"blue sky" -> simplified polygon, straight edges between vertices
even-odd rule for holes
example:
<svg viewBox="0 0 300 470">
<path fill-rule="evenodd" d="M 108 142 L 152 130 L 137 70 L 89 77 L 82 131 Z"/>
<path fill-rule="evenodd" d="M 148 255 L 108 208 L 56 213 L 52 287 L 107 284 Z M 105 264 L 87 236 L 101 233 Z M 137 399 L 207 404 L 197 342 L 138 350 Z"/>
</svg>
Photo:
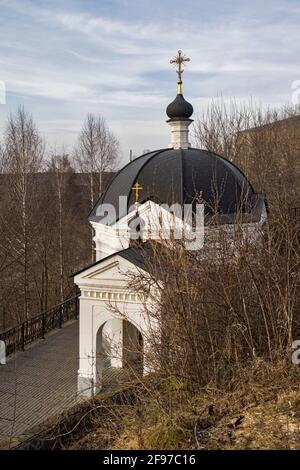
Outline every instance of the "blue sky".
<svg viewBox="0 0 300 470">
<path fill-rule="evenodd" d="M 6 105 L 0 103 L 0 130 L 5 124 L 8 114 L 21 104 L 33 114 L 41 132 L 51 146 L 62 146 L 71 151 L 86 114 L 90 112 L 101 114 L 120 139 L 124 163 L 128 158 L 129 148 L 137 155 L 144 150 L 168 146 L 170 138 L 165 113 L 166 105 L 174 98 L 176 91 L 176 74 L 168 62 L 179 48 L 192 58 L 184 75 L 184 95 L 192 102 L 196 115 L 200 115 L 211 99 L 221 94 L 225 100 L 232 98 L 248 102 L 250 98 L 264 106 L 281 106 L 291 102 L 292 92 L 291 85 L 294 80 L 300 80 L 299 58 L 300 54 L 299 28 L 300 20 L 300 2 L 289 0 L 240 1 L 166 0 L 0 0 L 0 80 L 4 81 L 7 89 Z"/>
</svg>

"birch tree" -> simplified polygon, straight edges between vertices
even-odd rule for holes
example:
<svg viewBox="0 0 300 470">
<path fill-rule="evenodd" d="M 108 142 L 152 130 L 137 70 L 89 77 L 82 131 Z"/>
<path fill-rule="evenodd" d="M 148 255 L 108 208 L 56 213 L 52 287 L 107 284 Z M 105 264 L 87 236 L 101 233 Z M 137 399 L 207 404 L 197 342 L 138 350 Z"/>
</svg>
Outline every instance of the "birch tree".
<svg viewBox="0 0 300 470">
<path fill-rule="evenodd" d="M 119 143 L 117 138 L 109 129 L 104 119 L 100 116 L 89 114 L 86 119 L 81 130 L 75 152 L 75 156 L 79 166 L 80 171 L 87 174 L 89 182 L 90 202 L 91 211 L 96 201 L 104 190 L 103 185 L 103 174 L 107 171 L 111 171 L 115 169 L 118 161 L 119 149 Z M 92 241 L 91 252 L 92 262 L 94 258 L 94 249 Z"/>
<path fill-rule="evenodd" d="M 9 204 L 10 216 L 10 220 L 2 220 L 2 226 L 5 226 L 5 238 L 2 242 L 2 250 L 7 253 L 12 260 L 22 267 L 22 276 L 20 276 L 20 281 L 22 285 L 23 297 L 23 314 L 24 318 L 28 319 L 29 303 L 29 265 L 32 260 L 29 253 L 33 240 L 35 203 L 34 202 L 36 194 L 35 190 L 36 176 L 41 167 L 44 151 L 44 143 L 35 125 L 31 116 L 25 111 L 23 107 L 20 107 L 15 114 L 9 117 L 4 135 L 3 168 L 7 177 L 7 196 Z"/>
<path fill-rule="evenodd" d="M 107 171 L 113 171 L 116 167 L 118 161 L 119 151 L 119 143 L 117 138 L 109 129 L 104 119 L 100 116 L 89 114 L 84 123 L 78 139 L 78 142 L 75 150 L 75 154 L 80 170 L 88 175 L 90 190 L 90 207 L 93 208 L 95 202 L 95 198 L 98 198 L 103 191 L 103 173 Z"/>
<path fill-rule="evenodd" d="M 64 208 L 66 187 L 67 179 L 67 175 L 71 170 L 67 154 L 58 155 L 54 152 L 51 157 L 50 172 L 54 177 L 54 183 L 56 199 L 56 203 L 55 205 L 57 216 L 57 231 L 58 247 L 59 269 L 59 292 L 60 302 L 62 303 L 64 299 L 64 289 L 65 267 L 65 258 L 64 235 Z"/>
</svg>

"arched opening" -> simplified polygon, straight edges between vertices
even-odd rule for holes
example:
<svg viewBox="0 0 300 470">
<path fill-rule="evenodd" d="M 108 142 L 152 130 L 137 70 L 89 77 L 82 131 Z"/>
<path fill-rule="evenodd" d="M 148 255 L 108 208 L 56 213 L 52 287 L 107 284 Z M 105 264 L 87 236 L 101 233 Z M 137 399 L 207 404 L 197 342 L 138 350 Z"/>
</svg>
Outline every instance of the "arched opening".
<svg viewBox="0 0 300 470">
<path fill-rule="evenodd" d="M 141 333 L 136 326 L 127 320 L 123 320 L 123 337 L 122 360 L 122 367 L 135 375 L 143 375 L 143 355 L 144 351 L 143 338 Z"/>
<path fill-rule="evenodd" d="M 94 382 L 95 390 L 99 390 L 106 385 L 108 386 L 116 382 L 125 381 L 129 378 L 143 375 L 143 338 L 141 333 L 137 327 L 129 321 L 121 319 L 114 318 L 108 320 L 98 329 L 96 337 L 96 346 L 95 371 Z"/>
</svg>

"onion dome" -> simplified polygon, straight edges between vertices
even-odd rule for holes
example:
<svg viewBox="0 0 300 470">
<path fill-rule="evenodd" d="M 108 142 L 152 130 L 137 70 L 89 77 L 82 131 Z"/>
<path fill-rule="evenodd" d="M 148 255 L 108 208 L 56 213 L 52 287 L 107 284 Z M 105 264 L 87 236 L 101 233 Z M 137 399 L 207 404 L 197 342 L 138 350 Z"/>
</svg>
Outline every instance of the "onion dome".
<svg viewBox="0 0 300 470">
<path fill-rule="evenodd" d="M 177 91 L 177 95 L 174 101 L 169 104 L 166 110 L 167 115 L 171 119 L 188 119 L 192 116 L 193 112 L 193 108 L 191 104 L 184 99 L 182 92 L 182 75 L 184 71 L 184 67 L 185 63 L 189 62 L 190 58 L 186 57 L 180 49 L 177 55 L 169 62 L 176 66 L 176 72 L 178 76 L 178 80 L 177 83 L 178 87 Z"/>
<path fill-rule="evenodd" d="M 171 119 L 188 119 L 192 116 L 193 112 L 193 106 L 187 101 L 185 99 L 182 94 L 177 94 L 176 98 L 167 106 L 166 112 L 167 116 Z"/>
</svg>

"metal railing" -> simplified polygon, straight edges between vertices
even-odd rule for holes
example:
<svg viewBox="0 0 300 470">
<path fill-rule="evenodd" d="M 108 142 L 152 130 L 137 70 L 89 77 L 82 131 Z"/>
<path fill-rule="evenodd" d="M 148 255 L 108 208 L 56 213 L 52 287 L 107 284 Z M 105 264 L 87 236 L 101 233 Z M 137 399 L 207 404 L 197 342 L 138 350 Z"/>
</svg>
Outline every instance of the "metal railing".
<svg viewBox="0 0 300 470">
<path fill-rule="evenodd" d="M 12 328 L 0 333 L 0 340 L 4 341 L 6 346 L 6 356 L 20 350 L 25 351 L 25 346 L 36 340 L 45 338 L 46 333 L 57 328 L 62 328 L 63 324 L 73 319 L 78 319 L 79 311 L 79 293 L 76 294 L 64 301 L 64 302 L 54 306 L 48 310 L 43 312 Z"/>
<path fill-rule="evenodd" d="M 297 221 L 299 221 L 300 219 L 300 207 L 294 207 L 291 209 L 292 217 Z"/>
</svg>

